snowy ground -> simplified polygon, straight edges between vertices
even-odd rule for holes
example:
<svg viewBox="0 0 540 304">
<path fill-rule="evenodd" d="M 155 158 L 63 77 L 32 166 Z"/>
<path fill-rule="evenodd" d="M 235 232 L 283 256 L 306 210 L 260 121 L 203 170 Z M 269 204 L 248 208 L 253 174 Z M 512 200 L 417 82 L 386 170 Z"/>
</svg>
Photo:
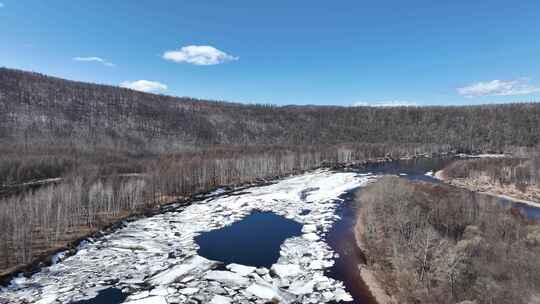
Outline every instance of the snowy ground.
<svg viewBox="0 0 540 304">
<path fill-rule="evenodd" d="M 0 291 L 0 303 L 62 303 L 95 297 L 98 291 L 111 287 L 117 287 L 129 294 L 126 303 L 264 303 L 270 300 L 277 300 L 281 303 L 299 302 L 304 303 L 319 303 L 352 299 L 341 283 L 324 276 L 324 270 L 333 265 L 334 253 L 324 240 L 324 235 L 338 218 L 335 214 L 336 207 L 341 202 L 338 198 L 342 193 L 365 184 L 374 177 L 349 173 L 337 173 L 322 170 L 278 181 L 272 185 L 247 189 L 246 194 L 225 196 L 207 199 L 175 211 L 127 223 L 126 227 L 97 240 L 83 244 L 77 254 L 67 258 L 27 279 L 22 277 L 14 280 L 10 286 Z M 215 270 L 218 263 L 197 255 L 198 247 L 193 238 L 204 232 L 230 225 L 248 215 L 255 210 L 270 211 L 303 224 L 303 236 L 289 238 L 282 244 L 279 260 L 270 269 L 258 268 L 235 264 L 227 265 L 225 270 Z M 301 212 L 306 209 L 312 211 L 307 214 Z"/>
</svg>

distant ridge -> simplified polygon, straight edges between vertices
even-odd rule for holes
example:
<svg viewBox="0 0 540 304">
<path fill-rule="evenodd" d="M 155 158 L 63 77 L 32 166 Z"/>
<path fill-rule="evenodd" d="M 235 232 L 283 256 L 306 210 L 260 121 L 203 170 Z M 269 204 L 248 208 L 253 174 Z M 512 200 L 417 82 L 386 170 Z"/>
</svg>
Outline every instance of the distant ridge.
<svg viewBox="0 0 540 304">
<path fill-rule="evenodd" d="M 497 105 L 436 107 L 398 107 L 384 108 L 370 107 L 250 105 L 144 93 L 124 88 L 66 80 L 37 73 L 4 68 L 0 68 L 0 141 L 12 143 L 63 143 L 79 146 L 99 145 L 112 146 L 123 149 L 158 152 L 208 145 L 323 145 L 345 143 L 438 143 L 472 148 L 476 147 L 533 146 L 538 144 L 540 139 L 540 104 L 528 103 Z"/>
</svg>

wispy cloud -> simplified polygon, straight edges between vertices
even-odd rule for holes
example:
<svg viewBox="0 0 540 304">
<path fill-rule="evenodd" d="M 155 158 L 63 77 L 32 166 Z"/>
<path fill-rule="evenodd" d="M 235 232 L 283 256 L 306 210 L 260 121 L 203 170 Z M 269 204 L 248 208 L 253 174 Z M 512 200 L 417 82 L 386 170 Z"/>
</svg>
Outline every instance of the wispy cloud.
<svg viewBox="0 0 540 304">
<path fill-rule="evenodd" d="M 3 8 L 4 6 L 4 5 L 1 1 L 0 3 L 0 8 Z"/>
<path fill-rule="evenodd" d="M 230 61 L 234 61 L 239 59 L 239 57 L 233 56 L 226 53 L 212 46 L 204 46 L 190 45 L 183 47 L 179 50 L 166 51 L 163 55 L 164 59 L 172 61 L 179 63 L 187 63 L 197 65 L 214 65 L 219 64 Z"/>
<path fill-rule="evenodd" d="M 158 82 L 145 80 L 137 80 L 139 81 L 128 82 L 130 81 L 125 81 L 121 83 L 120 84 L 121 87 L 127 88 L 139 91 L 146 92 L 155 92 L 164 91 L 168 89 L 167 85 Z"/>
<path fill-rule="evenodd" d="M 484 96 L 501 96 L 524 95 L 540 92 L 540 86 L 530 84 L 530 81 L 527 77 L 514 80 L 495 80 L 484 82 L 479 82 L 463 87 L 457 89 L 459 94 L 469 98 Z"/>
<path fill-rule="evenodd" d="M 115 66 L 114 64 L 104 59 L 99 57 L 92 56 L 90 57 L 75 57 L 72 59 L 76 61 L 87 62 L 95 62 L 100 63 L 106 66 L 111 67 Z"/>
<path fill-rule="evenodd" d="M 419 105 L 415 102 L 411 101 L 399 100 L 389 100 L 385 101 L 378 101 L 374 102 L 360 101 L 353 104 L 353 106 L 385 107 L 414 107 Z"/>
</svg>

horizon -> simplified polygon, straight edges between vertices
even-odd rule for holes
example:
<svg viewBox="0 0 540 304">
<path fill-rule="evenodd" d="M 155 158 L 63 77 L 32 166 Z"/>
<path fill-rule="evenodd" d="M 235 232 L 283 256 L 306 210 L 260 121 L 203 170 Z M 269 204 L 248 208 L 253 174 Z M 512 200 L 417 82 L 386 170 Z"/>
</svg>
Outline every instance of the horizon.
<svg viewBox="0 0 540 304">
<path fill-rule="evenodd" d="M 540 104 L 540 101 L 535 100 L 527 101 L 512 101 L 496 103 L 495 102 L 491 102 L 472 104 L 416 104 L 354 104 L 350 105 L 330 104 L 282 104 L 268 103 L 242 102 L 231 100 L 221 100 L 198 98 L 190 96 L 186 96 L 170 95 L 165 92 L 147 92 L 119 85 L 94 82 L 89 82 L 64 78 L 57 76 L 45 74 L 38 71 L 15 69 L 3 66 L 0 66 L 0 69 L 5 69 L 24 73 L 28 73 L 58 79 L 64 81 L 90 85 L 111 87 L 115 88 L 128 90 L 143 94 L 162 96 L 170 98 L 187 99 L 204 102 L 213 102 L 246 106 L 267 106 L 284 108 L 289 107 L 297 107 L 338 108 L 358 108 L 362 107 L 377 108 L 397 108 L 401 107 L 408 108 L 434 108 L 457 107 L 471 107 L 494 106 L 502 106 L 536 104 Z"/>
<path fill-rule="evenodd" d="M 449 3 L 430 3 L 426 1 L 371 3 L 349 1 L 335 5 L 302 1 L 291 3 L 285 1 L 269 4 L 240 1 L 225 4 L 201 1 L 195 3 L 147 2 L 134 4 L 130 1 L 75 3 L 66 0 L 53 2 L 0 0 L 0 19 L 5 30 L 0 33 L 0 39 L 8 42 L 0 51 L 0 64 L 8 68 L 30 71 L 70 80 L 123 87 L 162 95 L 249 104 L 333 106 L 450 106 L 534 102 L 540 99 L 540 62 L 536 59 L 540 49 L 540 42 L 530 38 L 540 35 L 540 22 L 534 12 L 540 11 L 540 2 L 526 1 L 517 6 L 503 1 L 493 1 L 489 4 L 460 1 Z"/>
</svg>

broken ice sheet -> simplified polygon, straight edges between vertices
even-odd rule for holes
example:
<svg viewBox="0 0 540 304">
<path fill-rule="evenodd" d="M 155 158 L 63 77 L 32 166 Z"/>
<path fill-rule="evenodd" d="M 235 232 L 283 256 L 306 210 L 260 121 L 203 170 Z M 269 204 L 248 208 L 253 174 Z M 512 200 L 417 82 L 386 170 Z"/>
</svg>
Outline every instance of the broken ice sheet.
<svg viewBox="0 0 540 304">
<path fill-rule="evenodd" d="M 333 264 L 334 251 L 324 242 L 324 234 L 337 219 L 335 211 L 340 202 L 339 196 L 345 192 L 365 184 L 371 177 L 357 175 L 353 173 L 341 173 L 320 170 L 281 180 L 271 185 L 250 188 L 249 192 L 239 195 L 224 196 L 203 200 L 177 210 L 130 222 L 122 229 L 82 245 L 77 254 L 66 258 L 26 279 L 15 279 L 11 285 L 0 290 L 0 302 L 4 300 L 9 303 L 43 303 L 68 302 L 87 297 L 87 291 L 113 286 L 128 293 L 130 303 L 148 303 L 185 302 L 190 298 L 205 303 L 235 303 L 262 300 L 272 297 L 281 297 L 282 303 L 293 302 L 327 302 L 335 300 L 351 300 L 350 295 L 346 292 L 342 283 L 325 276 L 324 271 Z M 304 237 L 293 237 L 285 240 L 281 246 L 279 259 L 272 269 L 258 268 L 254 270 L 248 265 L 229 265 L 228 270 L 213 270 L 216 262 L 197 255 L 198 246 L 193 238 L 201 233 L 231 225 L 245 217 L 255 210 L 273 213 L 296 221 L 304 226 Z"/>
</svg>

